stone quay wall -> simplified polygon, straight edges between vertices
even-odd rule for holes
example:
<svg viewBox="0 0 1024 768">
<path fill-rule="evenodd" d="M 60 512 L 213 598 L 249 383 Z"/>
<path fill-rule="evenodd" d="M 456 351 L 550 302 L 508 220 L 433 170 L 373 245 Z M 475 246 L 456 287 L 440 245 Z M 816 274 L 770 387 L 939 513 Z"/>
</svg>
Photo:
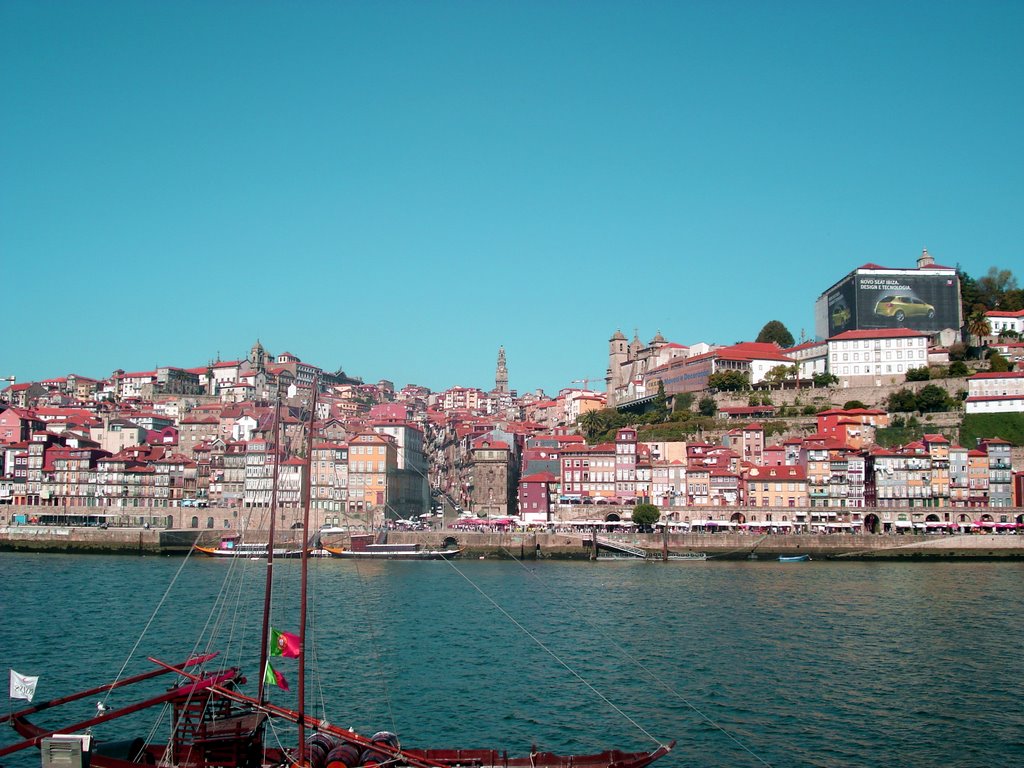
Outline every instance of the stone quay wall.
<svg viewBox="0 0 1024 768">
<path fill-rule="evenodd" d="M 701 552 L 713 559 L 772 559 L 782 555 L 807 554 L 814 559 L 903 559 L 918 560 L 941 559 L 1024 559 L 1024 535 L 986 534 L 792 534 L 689 533 L 668 535 L 667 548 L 672 553 Z M 24 526 L 0 526 L 0 551 L 64 553 L 68 554 L 185 555 L 194 544 L 215 545 L 222 532 L 210 530 L 160 530 L 133 528 L 102 529 L 61 526 Z M 589 560 L 595 556 L 593 533 L 469 532 L 458 530 L 441 530 L 417 532 L 392 532 L 388 540 L 394 543 L 419 543 L 434 549 L 452 541 L 464 549 L 463 558 Z M 600 538 L 646 549 L 652 559 L 658 560 L 667 543 L 660 534 L 601 533 Z M 297 547 L 301 538 L 289 531 L 281 546 Z M 345 546 L 349 543 L 346 533 L 332 536 L 327 543 Z M 250 541 L 266 540 L 266 532 L 252 531 Z M 613 554 L 599 546 L 601 556 Z"/>
</svg>

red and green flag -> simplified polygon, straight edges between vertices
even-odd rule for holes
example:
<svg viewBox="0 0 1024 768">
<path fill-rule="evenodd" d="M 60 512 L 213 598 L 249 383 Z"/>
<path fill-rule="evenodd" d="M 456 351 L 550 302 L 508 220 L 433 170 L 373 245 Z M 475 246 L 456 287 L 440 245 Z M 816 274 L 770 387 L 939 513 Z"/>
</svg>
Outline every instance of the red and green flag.
<svg viewBox="0 0 1024 768">
<path fill-rule="evenodd" d="M 270 685 L 274 685 L 285 691 L 290 691 L 288 684 L 282 673 L 274 669 L 268 660 L 266 666 L 264 678 L 264 683 Z"/>
<path fill-rule="evenodd" d="M 273 656 L 280 656 L 292 658 L 298 658 L 300 655 L 300 639 L 298 635 L 271 628 L 271 633 L 270 654 Z"/>
</svg>

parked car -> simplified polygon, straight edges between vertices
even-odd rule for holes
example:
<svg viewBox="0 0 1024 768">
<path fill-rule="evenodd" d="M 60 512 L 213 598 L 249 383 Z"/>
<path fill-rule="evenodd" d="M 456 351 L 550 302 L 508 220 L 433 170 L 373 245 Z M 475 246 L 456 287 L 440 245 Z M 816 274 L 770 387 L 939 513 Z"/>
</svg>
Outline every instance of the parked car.
<svg viewBox="0 0 1024 768">
<path fill-rule="evenodd" d="M 925 317 L 930 319 L 934 317 L 935 311 L 933 306 L 914 296 L 907 294 L 886 294 L 875 304 L 874 313 L 879 316 L 893 318 L 898 322 L 902 322 L 909 317 Z"/>
</svg>

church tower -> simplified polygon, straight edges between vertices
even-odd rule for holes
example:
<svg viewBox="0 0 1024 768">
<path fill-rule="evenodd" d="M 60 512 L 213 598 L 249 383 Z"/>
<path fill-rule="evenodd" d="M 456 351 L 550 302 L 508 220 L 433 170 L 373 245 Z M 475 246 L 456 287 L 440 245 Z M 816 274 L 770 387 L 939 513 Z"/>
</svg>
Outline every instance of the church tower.
<svg viewBox="0 0 1024 768">
<path fill-rule="evenodd" d="M 249 361 L 255 371 L 260 372 L 265 371 L 267 359 L 267 353 L 258 339 L 250 350 Z"/>
<path fill-rule="evenodd" d="M 616 389 L 624 385 L 623 376 L 623 366 L 628 360 L 628 350 L 626 338 L 618 329 L 609 341 L 609 364 L 606 373 L 606 391 L 609 405 L 613 403 Z"/>
<path fill-rule="evenodd" d="M 504 348 L 500 346 L 499 350 L 497 362 L 495 384 L 495 392 L 505 394 L 509 393 L 508 380 L 508 373 Z"/>
</svg>

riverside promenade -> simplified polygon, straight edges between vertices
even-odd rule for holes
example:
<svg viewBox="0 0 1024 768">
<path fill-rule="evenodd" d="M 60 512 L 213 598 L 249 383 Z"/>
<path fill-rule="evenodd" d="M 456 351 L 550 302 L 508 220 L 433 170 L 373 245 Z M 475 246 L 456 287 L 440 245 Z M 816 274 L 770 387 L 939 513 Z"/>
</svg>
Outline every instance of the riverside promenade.
<svg viewBox="0 0 1024 768">
<path fill-rule="evenodd" d="M 671 553 L 704 553 L 711 559 L 773 559 L 779 556 L 806 554 L 821 560 L 864 560 L 873 559 L 910 560 L 1024 559 L 1024 535 L 1006 534 L 779 534 L 761 535 L 732 533 L 672 534 L 665 540 L 660 534 L 606 533 L 599 538 L 647 550 L 650 559 L 658 559 L 666 547 Z M 0 527 L 0 551 L 81 554 L 117 554 L 143 556 L 183 556 L 196 544 L 215 546 L 225 531 L 202 529 L 171 530 L 136 528 L 100 528 L 50 525 L 16 525 Z M 453 543 L 464 549 L 464 558 L 478 558 L 592 560 L 596 538 L 588 533 L 468 532 L 457 529 L 410 532 L 391 532 L 388 540 L 394 543 L 419 543 L 432 548 Z M 302 539 L 289 530 L 278 542 L 281 546 L 298 548 Z M 347 546 L 348 534 L 335 534 L 325 541 L 334 545 Z M 266 541 L 266 533 L 251 530 L 246 539 L 253 542 Z"/>
</svg>

